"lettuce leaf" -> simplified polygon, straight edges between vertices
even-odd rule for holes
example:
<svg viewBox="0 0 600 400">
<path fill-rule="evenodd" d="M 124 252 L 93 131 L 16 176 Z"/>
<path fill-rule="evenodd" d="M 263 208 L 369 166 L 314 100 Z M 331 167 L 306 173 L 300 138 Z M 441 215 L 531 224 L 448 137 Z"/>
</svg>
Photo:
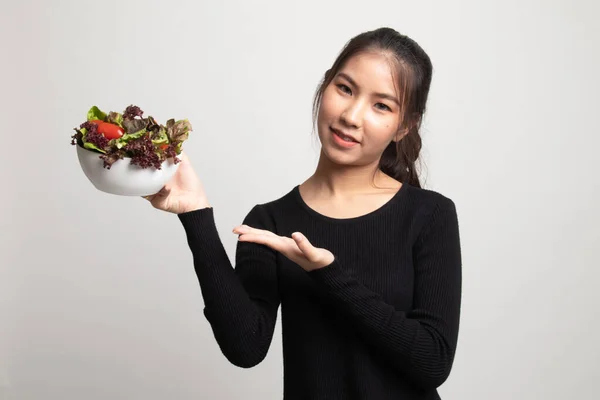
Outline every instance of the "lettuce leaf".
<svg viewBox="0 0 600 400">
<path fill-rule="evenodd" d="M 125 132 L 129 134 L 136 133 L 143 129 L 146 129 L 148 126 L 148 122 L 149 122 L 147 118 L 139 119 L 132 119 L 124 118 L 122 122 L 122 125 L 125 130 Z"/>
<path fill-rule="evenodd" d="M 177 150 L 177 154 L 180 154 L 181 150 L 181 145 L 184 141 L 188 139 L 191 128 L 191 124 L 187 119 L 175 121 L 174 119 L 168 120 L 166 125 L 167 135 L 169 139 L 171 144 L 174 145 Z"/>
<path fill-rule="evenodd" d="M 102 149 L 101 149 L 94 144 L 89 142 L 84 142 L 84 148 L 91 150 L 93 150 L 106 154 L 106 151 Z"/>
<path fill-rule="evenodd" d="M 99 120 L 106 121 L 107 117 L 107 114 L 100 110 L 97 106 L 92 106 L 94 107 L 91 107 L 87 114 L 87 119 L 88 121 L 95 120 Z"/>
<path fill-rule="evenodd" d="M 169 143 L 169 139 L 168 137 L 166 128 L 161 126 L 158 131 L 159 132 L 152 133 L 154 134 L 150 137 L 152 138 L 152 143 L 155 145 L 163 144 L 167 144 Z"/>
<path fill-rule="evenodd" d="M 113 139 L 115 140 L 114 145 L 119 149 L 123 147 L 128 143 L 133 140 L 138 139 L 148 132 L 148 131 L 144 128 L 139 131 L 134 133 L 126 134 L 117 139 Z"/>
<path fill-rule="evenodd" d="M 108 115 L 107 120 L 110 124 L 111 123 L 118 125 L 122 128 L 124 128 L 123 125 L 123 115 L 120 113 L 111 111 Z"/>
</svg>

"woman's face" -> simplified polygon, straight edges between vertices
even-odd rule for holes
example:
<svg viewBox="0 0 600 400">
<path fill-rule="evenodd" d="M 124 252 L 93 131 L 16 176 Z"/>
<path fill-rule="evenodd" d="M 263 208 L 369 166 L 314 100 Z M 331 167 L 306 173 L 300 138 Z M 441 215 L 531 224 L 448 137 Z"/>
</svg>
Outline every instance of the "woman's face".
<svg viewBox="0 0 600 400">
<path fill-rule="evenodd" d="M 394 83 L 392 64 L 385 55 L 374 53 L 363 53 L 350 58 L 326 88 L 322 96 L 317 125 L 323 151 L 331 161 L 339 164 L 354 165 L 366 165 L 377 162 L 385 149 L 392 140 L 398 140 L 398 127 L 400 120 L 400 108 L 398 90 Z M 352 142 L 342 140 L 340 136 L 352 136 Z"/>
</svg>

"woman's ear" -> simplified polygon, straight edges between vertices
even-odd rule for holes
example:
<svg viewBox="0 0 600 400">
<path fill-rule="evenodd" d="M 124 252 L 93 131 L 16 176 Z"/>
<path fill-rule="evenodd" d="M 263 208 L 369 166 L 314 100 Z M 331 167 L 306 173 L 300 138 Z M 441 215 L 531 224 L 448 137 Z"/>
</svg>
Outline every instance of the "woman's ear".
<svg viewBox="0 0 600 400">
<path fill-rule="evenodd" d="M 397 143 L 398 142 L 405 136 L 409 133 L 410 129 L 408 128 L 404 128 L 406 129 L 399 130 L 396 134 L 393 139 L 393 141 Z"/>
<path fill-rule="evenodd" d="M 404 137 L 410 133 L 411 129 L 415 128 L 420 122 L 420 118 L 417 114 L 415 116 L 411 123 L 410 123 L 403 128 L 399 129 L 395 136 L 394 137 L 393 142 L 398 142 L 404 138 Z"/>
</svg>

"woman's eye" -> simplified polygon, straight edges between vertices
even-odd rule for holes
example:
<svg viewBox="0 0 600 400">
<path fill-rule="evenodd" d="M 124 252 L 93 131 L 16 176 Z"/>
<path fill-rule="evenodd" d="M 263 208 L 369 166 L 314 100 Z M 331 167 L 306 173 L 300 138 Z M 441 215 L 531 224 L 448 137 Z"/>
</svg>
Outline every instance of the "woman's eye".
<svg viewBox="0 0 600 400">
<path fill-rule="evenodd" d="M 376 105 L 382 106 L 381 110 L 387 111 L 391 111 L 391 108 L 386 105 L 382 103 L 377 103 Z"/>
<path fill-rule="evenodd" d="M 351 89 L 346 85 L 342 84 L 338 84 L 336 85 L 341 91 L 346 93 L 348 94 L 352 94 Z M 377 103 L 376 106 L 380 106 L 378 108 L 384 111 L 392 111 L 391 108 L 386 105 L 382 103 Z"/>
<path fill-rule="evenodd" d="M 343 84 L 339 84 L 337 85 L 343 92 L 350 93 L 351 93 L 351 91 L 349 87 Z"/>
</svg>

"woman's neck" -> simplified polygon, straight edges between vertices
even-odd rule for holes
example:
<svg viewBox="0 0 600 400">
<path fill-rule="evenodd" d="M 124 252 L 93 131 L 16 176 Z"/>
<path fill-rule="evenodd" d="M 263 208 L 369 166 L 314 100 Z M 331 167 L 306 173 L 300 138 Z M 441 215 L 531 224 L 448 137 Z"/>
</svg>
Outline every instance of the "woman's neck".
<svg viewBox="0 0 600 400">
<path fill-rule="evenodd" d="M 355 166 L 341 165 L 332 163 L 322 152 L 317 167 L 313 175 L 305 181 L 302 185 L 306 192 L 310 192 L 322 196 L 332 198 L 343 198 L 359 194 L 371 193 L 375 191 L 388 190 L 397 190 L 400 183 L 391 177 L 383 173 L 379 168 L 378 163 L 361 166 Z"/>
</svg>

